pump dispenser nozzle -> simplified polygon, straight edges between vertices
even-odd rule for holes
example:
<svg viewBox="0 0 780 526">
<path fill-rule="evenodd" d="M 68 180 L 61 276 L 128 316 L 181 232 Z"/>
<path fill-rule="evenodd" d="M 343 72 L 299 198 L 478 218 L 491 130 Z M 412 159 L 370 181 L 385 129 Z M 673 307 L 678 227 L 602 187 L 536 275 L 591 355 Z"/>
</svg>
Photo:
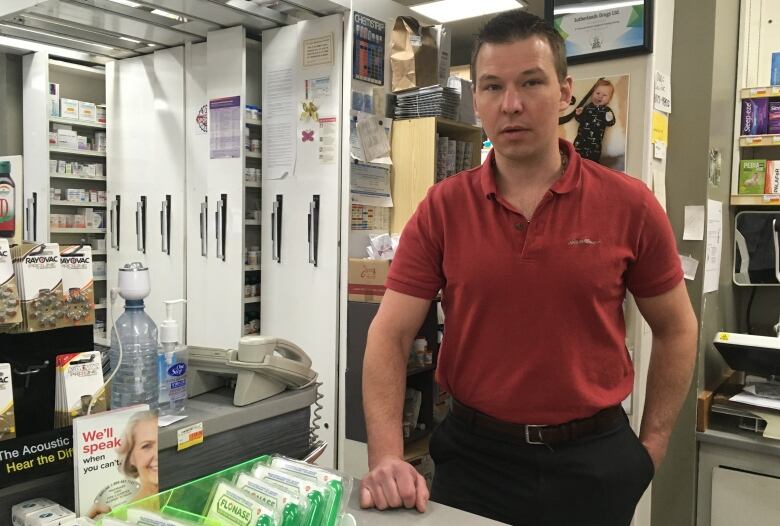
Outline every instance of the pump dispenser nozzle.
<svg viewBox="0 0 780 526">
<path fill-rule="evenodd" d="M 160 343 L 175 343 L 179 342 L 179 328 L 178 323 L 173 316 L 172 310 L 174 305 L 181 303 L 183 304 L 187 302 L 185 299 L 178 299 L 176 300 L 171 300 L 163 301 L 166 313 L 166 319 L 161 323 L 160 330 Z"/>
</svg>

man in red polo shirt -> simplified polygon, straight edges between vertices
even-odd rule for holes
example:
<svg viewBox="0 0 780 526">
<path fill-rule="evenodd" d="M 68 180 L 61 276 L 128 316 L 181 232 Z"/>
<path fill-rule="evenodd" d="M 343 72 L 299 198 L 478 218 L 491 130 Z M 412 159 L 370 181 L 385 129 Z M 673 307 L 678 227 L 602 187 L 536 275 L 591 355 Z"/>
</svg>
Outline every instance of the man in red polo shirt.
<svg viewBox="0 0 780 526">
<path fill-rule="evenodd" d="M 695 357 L 697 325 L 685 288 L 672 228 L 655 198 L 642 182 L 579 157 L 571 144 L 558 138 L 557 117 L 571 99 L 571 78 L 567 76 L 564 43 L 556 31 L 540 19 L 520 10 L 497 15 L 478 36 L 472 58 L 475 107 L 495 148 L 483 165 L 434 185 L 406 226 L 386 284 L 388 289 L 368 334 L 363 383 L 370 470 L 360 486 L 363 507 L 414 507 L 423 512 L 429 497 L 424 480 L 403 459 L 401 420 L 407 354 L 432 300 L 441 289 L 446 328 L 436 373 L 439 384 L 454 397 L 452 411 L 431 438 L 430 451 L 436 465 L 431 499 L 511 524 L 544 525 L 629 525 L 636 505 L 665 454 L 670 433 L 690 383 Z M 629 290 L 654 334 L 641 436 L 635 436 L 619 403 L 632 391 L 634 372 L 625 346 L 624 297 Z"/>
</svg>

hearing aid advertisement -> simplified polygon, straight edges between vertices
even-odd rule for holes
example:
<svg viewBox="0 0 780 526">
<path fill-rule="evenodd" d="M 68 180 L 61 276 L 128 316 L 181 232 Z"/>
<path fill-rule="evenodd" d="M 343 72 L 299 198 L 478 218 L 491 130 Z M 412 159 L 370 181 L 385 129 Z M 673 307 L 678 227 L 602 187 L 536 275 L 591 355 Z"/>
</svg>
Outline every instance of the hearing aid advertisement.
<svg viewBox="0 0 780 526">
<path fill-rule="evenodd" d="M 27 480 L 39 478 L 54 474 L 72 470 L 73 462 L 71 438 L 63 433 L 67 433 L 68 429 L 52 431 L 14 439 L 3 443 L 0 447 L 0 488 L 4 488 Z"/>
<path fill-rule="evenodd" d="M 570 105 L 559 114 L 559 134 L 574 144 L 576 150 L 582 157 L 619 171 L 625 171 L 625 163 L 629 102 L 629 75 L 620 75 L 607 77 L 580 79 L 574 79 L 572 100 Z"/>
</svg>

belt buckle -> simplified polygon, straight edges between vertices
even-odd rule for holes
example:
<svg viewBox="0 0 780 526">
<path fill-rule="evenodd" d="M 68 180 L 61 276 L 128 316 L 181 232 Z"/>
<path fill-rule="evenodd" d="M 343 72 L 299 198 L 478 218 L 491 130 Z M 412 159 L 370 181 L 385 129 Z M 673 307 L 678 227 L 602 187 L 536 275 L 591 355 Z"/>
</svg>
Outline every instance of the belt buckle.
<svg viewBox="0 0 780 526">
<path fill-rule="evenodd" d="M 542 441 L 537 441 L 531 440 L 530 435 L 530 428 L 545 428 L 550 426 L 544 425 L 525 425 L 525 439 L 527 444 L 534 445 L 546 445 L 546 443 Z"/>
</svg>

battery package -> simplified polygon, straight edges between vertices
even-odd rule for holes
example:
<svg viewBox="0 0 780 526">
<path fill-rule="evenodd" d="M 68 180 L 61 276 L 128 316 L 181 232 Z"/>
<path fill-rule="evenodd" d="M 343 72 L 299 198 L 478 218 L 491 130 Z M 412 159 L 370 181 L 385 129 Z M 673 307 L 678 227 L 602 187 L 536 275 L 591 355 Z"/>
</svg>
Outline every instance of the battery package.
<svg viewBox="0 0 780 526">
<path fill-rule="evenodd" d="M 11 439 L 16 437 L 13 391 L 11 371 L 11 364 L 4 363 L 0 365 L 0 441 Z"/>
<path fill-rule="evenodd" d="M 19 294 L 12 257 L 7 239 L 0 238 L 0 332 L 6 332 L 20 324 L 23 320 L 20 305 Z"/>
<path fill-rule="evenodd" d="M 94 305 L 94 287 L 92 261 L 92 249 L 90 245 L 79 245 L 75 246 L 65 246 L 60 249 L 60 256 L 64 309 L 64 320 L 66 324 L 75 326 L 86 325 L 93 325 L 95 320 Z"/>
<path fill-rule="evenodd" d="M 20 330 L 24 332 L 33 332 L 58 328 L 65 326 L 62 296 L 62 279 L 59 244 L 54 243 L 23 243 L 11 249 L 19 291 L 23 320 Z"/>
<path fill-rule="evenodd" d="M 55 427 L 59 428 L 71 425 L 74 418 L 91 413 L 98 413 L 106 410 L 107 406 L 103 374 L 101 354 L 98 350 L 85 352 L 59 355 L 56 358 L 55 394 Z"/>
</svg>

